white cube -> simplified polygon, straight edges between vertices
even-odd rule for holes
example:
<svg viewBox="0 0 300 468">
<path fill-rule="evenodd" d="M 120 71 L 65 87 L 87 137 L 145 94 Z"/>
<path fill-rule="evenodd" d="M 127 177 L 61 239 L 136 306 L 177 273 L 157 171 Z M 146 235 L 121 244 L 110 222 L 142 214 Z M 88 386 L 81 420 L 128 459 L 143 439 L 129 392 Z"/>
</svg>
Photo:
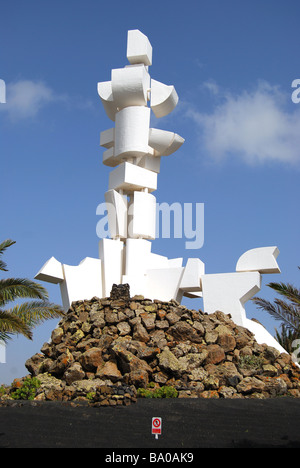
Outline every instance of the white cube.
<svg viewBox="0 0 300 468">
<path fill-rule="evenodd" d="M 132 276 L 142 276 L 146 274 L 147 267 L 149 263 L 149 257 L 151 253 L 151 242 L 147 240 L 143 239 L 127 239 L 126 244 L 125 275 Z"/>
<path fill-rule="evenodd" d="M 118 238 L 127 238 L 127 218 L 128 204 L 127 197 L 118 193 L 116 190 L 111 190 L 107 192 L 106 191 L 105 196 L 106 206 L 108 214 L 108 224 L 111 238 L 115 239 Z"/>
<path fill-rule="evenodd" d="M 123 268 L 123 259 L 124 245 L 123 241 L 110 239 L 105 238 L 100 240 L 99 245 L 99 256 L 102 262 L 103 295 L 102 297 L 109 297 L 113 284 L 120 284 L 122 280 Z"/>
<path fill-rule="evenodd" d="M 160 171 L 161 157 L 158 156 L 146 155 L 144 156 L 143 156 L 137 161 L 137 165 L 148 170 L 158 173 L 160 173 Z"/>
<path fill-rule="evenodd" d="M 136 29 L 137 30 L 129 30 L 127 40 L 127 57 L 128 61 L 132 64 L 142 63 L 147 66 L 152 65 L 152 47 L 147 36 L 146 37 L 143 33 Z"/>
<path fill-rule="evenodd" d="M 128 193 L 146 188 L 151 192 L 157 189 L 157 174 L 151 171 L 142 168 L 130 163 L 126 162 L 121 164 L 113 170 L 111 172 L 109 176 L 109 190 L 123 190 Z"/>
<path fill-rule="evenodd" d="M 134 191 L 134 201 L 130 207 L 129 214 L 128 233 L 130 237 L 134 238 L 155 239 L 156 229 L 156 199 L 154 195 L 147 193 Z"/>
</svg>

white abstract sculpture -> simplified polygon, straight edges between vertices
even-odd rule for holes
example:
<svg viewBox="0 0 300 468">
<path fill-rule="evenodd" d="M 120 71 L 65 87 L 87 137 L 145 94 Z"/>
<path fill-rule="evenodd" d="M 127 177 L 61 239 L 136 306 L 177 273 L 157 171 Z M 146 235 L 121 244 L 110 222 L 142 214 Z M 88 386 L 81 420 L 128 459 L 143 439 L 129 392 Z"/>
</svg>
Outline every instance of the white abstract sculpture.
<svg viewBox="0 0 300 468">
<path fill-rule="evenodd" d="M 277 247 L 265 247 L 261 248 L 252 249 L 244 253 L 239 259 L 236 266 L 236 272 L 244 272 L 257 271 L 262 274 L 273 273 L 281 273 L 276 260 L 279 254 L 279 251 Z"/>
<path fill-rule="evenodd" d="M 156 225 L 156 200 L 153 193 L 157 188 L 161 157 L 171 155 L 182 146 L 184 139 L 175 133 L 150 127 L 151 109 L 157 118 L 168 115 L 177 106 L 178 98 L 175 88 L 150 78 L 148 68 L 152 63 L 152 47 L 147 37 L 138 30 L 128 31 L 127 58 L 130 64 L 120 69 L 111 70 L 111 80 L 98 83 L 98 92 L 108 118 L 114 122 L 114 126 L 100 133 L 100 145 L 104 148 L 103 163 L 112 168 L 109 177 L 108 190 L 105 194 L 111 238 L 102 238 L 99 243 L 99 259 L 86 258 L 77 266 L 64 265 L 52 257 L 42 268 L 35 278 L 44 281 L 60 284 L 63 304 L 66 311 L 74 300 L 108 297 L 113 284 L 129 283 L 132 295 L 141 294 L 148 298 L 166 301 L 174 299 L 180 302 L 184 296 L 198 298 L 203 296 L 204 312 L 211 313 L 220 310 L 231 315 L 236 323 L 249 329 L 254 333 L 258 342 L 264 342 L 284 351 L 273 337 L 259 324 L 246 318 L 245 303 L 261 289 L 261 274 L 280 272 L 276 259 L 279 253 L 278 247 L 265 247 L 247 251 L 238 259 L 235 273 L 215 274 L 205 274 L 205 265 L 200 259 L 190 258 L 184 267 L 182 258 L 169 259 L 151 252 L 151 240 L 155 239 Z"/>
<path fill-rule="evenodd" d="M 264 247 L 262 248 L 252 249 L 244 253 L 239 259 L 236 266 L 236 272 L 232 273 L 203 275 L 201 279 L 204 308 L 205 312 L 210 313 L 220 310 L 230 315 L 235 323 L 248 329 L 254 334 L 258 343 L 265 343 L 276 348 L 282 352 L 286 352 L 264 327 L 258 323 L 248 319 L 245 310 L 245 303 L 261 290 L 262 274 L 273 273 L 281 273 L 276 260 L 280 250 L 276 247 Z"/>
<path fill-rule="evenodd" d="M 102 275 L 101 264 L 101 260 L 88 257 L 81 261 L 78 266 L 71 266 L 62 264 L 53 257 L 46 262 L 46 263 L 36 276 L 35 278 L 49 283 L 60 284 L 62 300 L 64 309 L 68 310 L 73 301 L 80 300 L 84 297 L 90 299 L 95 296 L 102 297 L 101 273 Z"/>
</svg>

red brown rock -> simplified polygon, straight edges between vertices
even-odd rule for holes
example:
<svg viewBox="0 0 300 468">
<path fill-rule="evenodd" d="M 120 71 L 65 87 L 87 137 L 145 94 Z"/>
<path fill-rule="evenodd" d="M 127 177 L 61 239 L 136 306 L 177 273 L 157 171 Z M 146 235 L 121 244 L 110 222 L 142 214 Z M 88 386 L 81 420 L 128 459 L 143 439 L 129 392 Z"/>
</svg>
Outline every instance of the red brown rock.
<svg viewBox="0 0 300 468">
<path fill-rule="evenodd" d="M 71 400 L 91 398 L 96 405 L 126 405 L 135 400 L 138 388 L 154 390 L 164 386 L 172 386 L 177 390 L 180 398 L 270 398 L 282 396 L 300 397 L 300 372 L 287 353 L 280 354 L 276 349 L 257 343 L 252 333 L 234 323 L 229 316 L 220 311 L 209 315 L 200 311 L 190 310 L 174 301 L 167 302 L 151 301 L 140 296 L 122 298 L 116 286 L 115 297 L 75 302 L 52 334 L 52 340 L 42 346 L 41 351 L 25 362 L 31 376 L 40 379 L 42 383 L 36 397 L 40 400 L 62 399 Z"/>
</svg>

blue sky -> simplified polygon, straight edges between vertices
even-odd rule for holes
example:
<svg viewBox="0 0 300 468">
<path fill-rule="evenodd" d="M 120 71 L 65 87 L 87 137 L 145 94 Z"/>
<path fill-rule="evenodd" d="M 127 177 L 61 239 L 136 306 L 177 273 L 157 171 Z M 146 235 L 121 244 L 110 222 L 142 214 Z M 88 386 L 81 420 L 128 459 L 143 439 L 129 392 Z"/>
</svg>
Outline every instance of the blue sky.
<svg viewBox="0 0 300 468">
<path fill-rule="evenodd" d="M 300 36 L 299 24 L 300 6 L 298 0 L 200 0 L 143 2 L 135 0 L 108 2 L 93 0 L 39 1 L 38 0 L 1 2 L 0 59 L 0 77 L 7 86 L 7 104 L 0 104 L 1 196 L 2 200 L 1 239 L 11 238 L 17 242 L 5 255 L 10 275 L 32 278 L 52 255 L 65 264 L 76 265 L 85 257 L 98 257 L 98 248 L 96 207 L 103 202 L 108 183 L 109 168 L 102 165 L 102 149 L 99 145 L 99 133 L 111 126 L 97 94 L 97 82 L 110 80 L 110 69 L 126 66 L 127 30 L 137 28 L 147 35 L 153 47 L 153 64 L 150 68 L 151 77 L 167 84 L 174 84 L 181 101 L 172 114 L 154 122 L 160 128 L 177 132 L 186 140 L 181 149 L 163 161 L 156 194 L 158 202 L 205 203 L 205 240 L 201 250 L 185 250 L 186 239 L 155 239 L 151 251 L 170 257 L 198 257 L 205 262 L 207 273 L 233 272 L 239 256 L 250 248 L 277 245 L 280 251 L 278 262 L 282 271 L 281 275 L 264 275 L 261 296 L 270 299 L 275 298 L 267 283 L 274 280 L 299 284 L 299 217 L 300 105 L 292 102 L 292 81 L 300 78 L 299 48 Z M 57 322 L 52 320 L 35 330 L 33 342 L 20 337 L 14 338 L 7 347 L 7 364 L 0 364 L 0 383 L 7 383 L 28 373 L 23 364 L 48 340 Z M 272 334 L 280 324 L 248 303 L 246 316 L 258 318 Z M 53 302 L 61 302 L 58 286 L 45 284 Z M 185 303 L 193 308 L 202 307 L 200 300 Z"/>
</svg>

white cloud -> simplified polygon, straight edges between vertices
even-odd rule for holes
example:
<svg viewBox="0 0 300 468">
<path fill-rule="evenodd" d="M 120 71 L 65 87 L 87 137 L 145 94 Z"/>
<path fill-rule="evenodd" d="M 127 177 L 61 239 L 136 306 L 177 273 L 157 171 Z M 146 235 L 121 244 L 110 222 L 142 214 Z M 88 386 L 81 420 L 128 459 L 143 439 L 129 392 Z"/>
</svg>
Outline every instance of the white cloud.
<svg viewBox="0 0 300 468">
<path fill-rule="evenodd" d="M 207 90 L 214 95 L 218 95 L 220 91 L 220 89 L 216 82 L 213 80 L 208 80 L 202 84 L 202 87 Z"/>
<path fill-rule="evenodd" d="M 48 105 L 55 102 L 62 102 L 71 109 L 78 108 L 76 109 L 86 110 L 93 108 L 93 102 L 86 100 L 81 96 L 76 96 L 76 98 L 72 98 L 66 94 L 58 94 L 45 83 L 40 81 L 26 80 L 21 80 L 16 82 L 7 84 L 6 89 L 6 104 L 1 106 L 0 107 L 0 111 L 5 112 L 9 119 L 13 122 L 36 117 L 42 109 L 43 109 Z"/>
<path fill-rule="evenodd" d="M 228 157 L 237 157 L 249 164 L 263 163 L 269 161 L 276 161 L 290 163 L 300 162 L 300 109 L 295 104 L 295 109 L 289 112 L 285 108 L 287 101 L 287 96 L 282 93 L 278 87 L 272 86 L 265 82 L 260 82 L 252 92 L 245 91 L 238 95 L 225 92 L 221 93 L 217 85 L 212 86 L 204 85 L 211 91 L 221 97 L 221 103 L 216 106 L 212 113 L 206 114 L 200 112 L 189 107 L 187 114 L 197 126 L 201 143 L 210 157 L 216 160 L 222 160 Z"/>
<path fill-rule="evenodd" d="M 6 104 L 0 108 L 1 110 L 6 112 L 10 118 L 13 121 L 36 116 L 41 109 L 43 107 L 56 99 L 55 94 L 52 89 L 42 82 L 36 82 L 28 80 L 20 80 L 18 82 L 7 84 L 7 91 Z"/>
</svg>

